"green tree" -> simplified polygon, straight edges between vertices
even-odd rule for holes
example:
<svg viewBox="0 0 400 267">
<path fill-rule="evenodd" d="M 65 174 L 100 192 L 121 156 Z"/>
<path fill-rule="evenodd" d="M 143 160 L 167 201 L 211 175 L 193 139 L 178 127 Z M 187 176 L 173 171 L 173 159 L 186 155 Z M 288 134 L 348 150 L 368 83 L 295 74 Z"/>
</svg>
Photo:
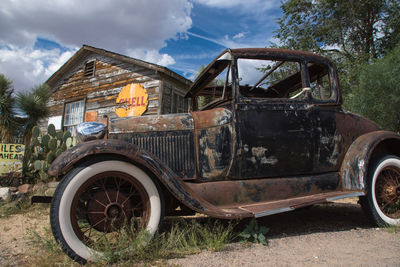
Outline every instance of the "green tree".
<svg viewBox="0 0 400 267">
<path fill-rule="evenodd" d="M 400 39 L 400 0 L 289 0 L 282 2 L 281 8 L 284 14 L 282 18 L 278 20 L 280 27 L 276 32 L 276 36 L 287 48 L 313 51 L 319 53 L 333 53 L 352 61 L 359 60 L 364 61 L 372 58 L 376 58 L 388 50 L 392 49 Z"/>
<path fill-rule="evenodd" d="M 347 96 L 346 102 L 346 107 L 353 111 L 361 114 L 375 121 L 382 127 L 387 130 L 400 131 L 400 74 L 400 44 L 394 50 L 381 59 L 376 60 L 371 64 L 365 63 L 361 68 L 358 78 L 358 86 L 354 87 L 353 91 Z"/>
<path fill-rule="evenodd" d="M 353 89 L 358 86 L 360 66 L 371 63 L 375 58 L 381 58 L 400 43 L 400 0 L 285 0 L 280 4 L 284 15 L 278 21 L 280 28 L 275 32 L 283 47 L 311 51 L 328 56 L 336 62 L 339 75 L 342 93 L 345 101 L 351 99 L 346 96 L 351 93 Z M 345 105 L 351 108 L 355 105 Z"/>
<path fill-rule="evenodd" d="M 16 114 L 14 108 L 15 100 L 13 94 L 12 82 L 8 79 L 2 74 L 0 74 L 0 140 L 3 142 L 13 142 L 14 138 L 17 134 L 18 127 L 18 123 L 16 120 Z"/>
<path fill-rule="evenodd" d="M 381 41 L 379 49 L 381 53 L 385 53 L 395 48 L 400 42 L 400 0 L 390 1 L 388 6 L 386 10 L 387 10 L 387 16 L 382 20 L 385 26 L 383 31 L 384 35 L 381 39 Z"/>
</svg>

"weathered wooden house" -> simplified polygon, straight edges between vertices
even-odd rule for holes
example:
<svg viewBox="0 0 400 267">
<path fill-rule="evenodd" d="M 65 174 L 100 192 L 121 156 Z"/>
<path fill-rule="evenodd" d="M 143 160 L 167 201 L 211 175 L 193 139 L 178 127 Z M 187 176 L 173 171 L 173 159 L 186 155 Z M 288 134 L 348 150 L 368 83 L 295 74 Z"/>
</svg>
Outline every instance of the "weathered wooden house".
<svg viewBox="0 0 400 267">
<path fill-rule="evenodd" d="M 74 54 L 63 66 L 48 79 L 46 83 L 50 86 L 52 93 L 49 105 L 51 113 L 49 118 L 41 124 L 42 129 L 52 122 L 58 129 L 67 129 L 74 133 L 78 124 L 84 121 L 95 121 L 106 122 L 110 119 L 118 117 L 165 114 L 187 112 L 188 108 L 188 101 L 183 97 L 192 82 L 165 67 L 101 49 L 85 45 Z"/>
</svg>

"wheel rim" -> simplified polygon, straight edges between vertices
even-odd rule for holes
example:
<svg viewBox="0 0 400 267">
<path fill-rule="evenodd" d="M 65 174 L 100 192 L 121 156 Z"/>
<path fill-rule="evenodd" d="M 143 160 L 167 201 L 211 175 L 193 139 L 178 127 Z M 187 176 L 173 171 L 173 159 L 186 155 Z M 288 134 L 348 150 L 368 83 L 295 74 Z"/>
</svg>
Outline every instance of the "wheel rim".
<svg viewBox="0 0 400 267">
<path fill-rule="evenodd" d="M 400 219 L 400 169 L 390 166 L 382 169 L 378 176 L 376 180 L 375 187 L 375 193 L 376 201 L 380 209 L 384 215 L 392 219 Z"/>
<path fill-rule="evenodd" d="M 100 246 L 105 241 L 108 245 L 115 246 L 118 241 L 117 237 L 120 231 L 126 227 L 127 230 L 136 230 L 142 229 L 148 224 L 150 213 L 150 206 L 149 197 L 141 183 L 137 181 L 134 177 L 122 172 L 110 171 L 95 175 L 82 184 L 73 199 L 71 209 L 71 222 L 74 232 L 81 241 L 88 246 Z"/>
</svg>

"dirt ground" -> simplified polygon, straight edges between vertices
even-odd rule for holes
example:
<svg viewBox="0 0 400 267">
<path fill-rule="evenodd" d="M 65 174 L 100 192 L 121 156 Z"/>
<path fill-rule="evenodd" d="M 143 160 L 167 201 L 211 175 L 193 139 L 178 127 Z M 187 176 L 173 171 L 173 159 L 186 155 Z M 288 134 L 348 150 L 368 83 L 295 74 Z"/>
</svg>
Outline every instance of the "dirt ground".
<svg viewBox="0 0 400 267">
<path fill-rule="evenodd" d="M 352 202 L 319 205 L 310 208 L 283 214 L 275 215 L 264 218 L 258 222 L 270 229 L 267 236 L 269 245 L 235 243 L 227 245 L 227 250 L 222 252 L 213 252 L 205 251 L 199 254 L 189 256 L 179 259 L 172 259 L 162 263 L 177 266 L 306 266 L 400 266 L 400 233 L 390 228 L 376 228 L 369 223 L 363 213 L 360 206 Z M 0 266 L 26 266 L 30 258 L 37 250 L 28 241 L 27 234 L 30 228 L 40 232 L 44 226 L 49 225 L 47 211 L 42 209 L 41 214 L 14 215 L 7 218 L 0 218 Z"/>
</svg>

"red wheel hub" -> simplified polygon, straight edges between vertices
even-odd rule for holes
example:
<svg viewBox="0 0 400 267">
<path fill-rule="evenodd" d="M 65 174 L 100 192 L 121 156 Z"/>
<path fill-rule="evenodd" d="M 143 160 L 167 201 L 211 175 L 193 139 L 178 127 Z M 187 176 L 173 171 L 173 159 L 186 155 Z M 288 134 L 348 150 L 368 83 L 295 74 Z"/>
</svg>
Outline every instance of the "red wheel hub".
<svg viewBox="0 0 400 267">
<path fill-rule="evenodd" d="M 127 197 L 120 192 L 114 189 L 107 189 L 107 191 L 99 191 L 94 194 L 92 199 L 88 202 L 88 215 L 90 223 L 96 230 L 104 232 L 109 232 L 114 231 L 119 229 L 127 222 L 131 219 L 132 215 L 132 209 L 130 201 L 127 201 Z"/>
<path fill-rule="evenodd" d="M 391 168 L 386 168 L 380 173 L 375 186 L 376 194 L 376 198 L 379 206 L 382 212 L 387 216 L 391 218 L 396 219 L 400 218 L 400 173 L 397 169 Z"/>
</svg>

